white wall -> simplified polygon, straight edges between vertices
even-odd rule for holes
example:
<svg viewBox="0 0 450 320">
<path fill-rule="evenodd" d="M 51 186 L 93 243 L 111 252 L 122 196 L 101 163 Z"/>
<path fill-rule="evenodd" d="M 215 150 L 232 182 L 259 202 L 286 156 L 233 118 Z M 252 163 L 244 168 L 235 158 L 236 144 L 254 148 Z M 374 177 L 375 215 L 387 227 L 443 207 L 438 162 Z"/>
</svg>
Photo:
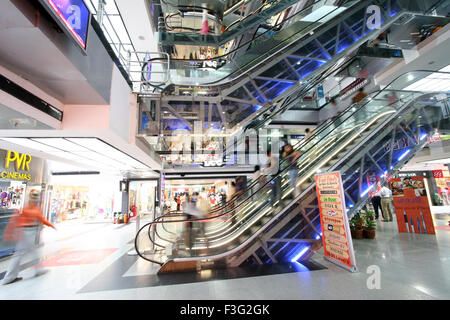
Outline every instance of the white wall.
<svg viewBox="0 0 450 320">
<path fill-rule="evenodd" d="M 128 142 L 130 139 L 130 98 L 131 90 L 127 83 L 121 74 L 118 68 L 114 64 L 112 74 L 111 96 L 110 101 L 110 129 L 116 134 Z"/>
</svg>

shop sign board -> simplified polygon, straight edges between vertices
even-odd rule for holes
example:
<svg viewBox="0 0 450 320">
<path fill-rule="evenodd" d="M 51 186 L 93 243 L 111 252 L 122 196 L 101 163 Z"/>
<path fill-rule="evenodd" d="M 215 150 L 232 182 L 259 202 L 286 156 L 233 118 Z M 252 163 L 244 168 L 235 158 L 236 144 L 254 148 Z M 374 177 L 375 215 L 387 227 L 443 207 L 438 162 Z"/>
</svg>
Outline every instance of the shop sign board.
<svg viewBox="0 0 450 320">
<path fill-rule="evenodd" d="M 396 174 L 396 178 L 407 178 L 418 177 L 422 177 L 429 178 L 430 176 L 430 172 L 428 171 L 401 171 Z"/>
<path fill-rule="evenodd" d="M 369 79 L 365 78 L 357 78 L 356 80 L 346 87 L 340 91 L 339 96 L 340 96 L 340 100 L 344 100 L 354 93 L 359 89 L 365 86 L 369 83 Z"/>
<path fill-rule="evenodd" d="M 406 137 L 404 137 L 400 139 L 395 139 L 393 145 L 393 149 L 394 151 L 406 148 L 412 145 L 413 145 L 412 141 Z M 386 151 L 390 151 L 390 142 L 389 142 L 384 145 L 384 150 Z M 414 145 L 416 144 L 415 142 Z"/>
<path fill-rule="evenodd" d="M 5 159 L 5 170 L 2 171 L 0 175 L 2 179 L 23 180 L 31 181 L 31 176 L 29 173 L 19 172 L 17 171 L 30 171 L 30 163 L 32 158 L 31 155 L 25 154 L 21 154 L 17 152 L 13 151 L 7 151 Z M 7 171 L 12 168 L 10 167 L 14 167 L 15 171 Z"/>
<path fill-rule="evenodd" d="M 424 177 L 413 177 L 409 178 L 394 178 L 390 180 L 390 187 L 392 192 L 395 211 L 399 232 L 422 233 L 435 234 L 435 230 L 427 196 L 427 192 L 425 186 Z"/>
<path fill-rule="evenodd" d="M 433 178 L 444 178 L 443 170 L 432 170 L 433 176 Z"/>
<path fill-rule="evenodd" d="M 305 135 L 290 135 L 290 138 L 293 139 L 304 139 Z"/>
<path fill-rule="evenodd" d="M 353 272 L 357 271 L 349 225 L 346 209 L 344 191 L 340 172 L 326 173 L 315 175 L 316 189 L 319 206 L 322 231 L 322 236 L 324 251 L 324 255 L 326 259 L 344 268 Z"/>
<path fill-rule="evenodd" d="M 441 136 L 442 135 L 438 132 L 437 132 L 432 135 L 432 136 L 428 138 L 428 144 L 432 144 L 433 143 L 442 141 Z"/>
</svg>

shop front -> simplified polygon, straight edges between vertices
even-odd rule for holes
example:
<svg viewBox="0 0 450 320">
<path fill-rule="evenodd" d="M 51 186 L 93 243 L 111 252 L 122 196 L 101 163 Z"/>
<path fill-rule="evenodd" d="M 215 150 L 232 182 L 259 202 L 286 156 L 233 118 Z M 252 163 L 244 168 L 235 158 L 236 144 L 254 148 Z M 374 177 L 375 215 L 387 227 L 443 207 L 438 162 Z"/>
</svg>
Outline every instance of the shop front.
<svg viewBox="0 0 450 320">
<path fill-rule="evenodd" d="M 129 182 L 129 191 L 128 189 L 129 200 L 128 198 L 129 209 L 132 213 L 132 218 L 136 213 L 141 219 L 148 220 L 153 220 L 158 211 L 158 180 L 136 180 Z"/>
<path fill-rule="evenodd" d="M 230 178 L 223 178 L 221 179 L 211 179 L 189 180 L 173 179 L 175 180 L 166 180 L 164 194 L 164 203 L 167 210 L 177 210 L 178 208 L 182 209 L 183 202 L 185 201 L 187 195 L 191 195 L 196 194 L 203 199 L 204 199 L 208 210 L 220 205 L 225 201 L 228 187 L 234 179 Z"/>
<path fill-rule="evenodd" d="M 55 224 L 75 222 L 90 223 L 113 223 L 114 212 L 121 211 L 121 206 L 122 196 L 119 188 L 119 184 L 121 177 L 99 173 L 71 175 L 65 174 L 57 174 L 53 173 L 50 178 L 47 193 L 48 205 L 45 211 L 48 220 Z"/>
<path fill-rule="evenodd" d="M 423 177 L 424 179 L 424 183 L 427 194 L 429 205 L 433 207 L 446 206 L 450 206 L 448 191 L 450 187 L 450 173 L 447 166 L 434 164 L 432 170 L 408 171 L 400 171 L 398 176 L 402 178 Z"/>
<path fill-rule="evenodd" d="M 36 190 L 41 192 L 45 186 L 43 182 L 44 160 L 24 153 L 20 153 L 13 150 L 4 150 L 0 149 L 0 216 L 0 258 L 12 253 L 14 249 L 14 242 L 3 241 L 3 234 L 12 216 L 23 208 L 28 200 L 28 196 L 31 190 Z"/>
</svg>

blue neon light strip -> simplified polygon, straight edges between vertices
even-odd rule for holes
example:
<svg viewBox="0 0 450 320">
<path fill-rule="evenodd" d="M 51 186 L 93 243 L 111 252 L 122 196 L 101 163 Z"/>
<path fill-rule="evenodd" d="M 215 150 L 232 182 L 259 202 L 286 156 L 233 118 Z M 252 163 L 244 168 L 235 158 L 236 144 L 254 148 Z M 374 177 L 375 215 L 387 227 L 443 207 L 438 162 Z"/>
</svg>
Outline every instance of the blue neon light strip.
<svg viewBox="0 0 450 320">
<path fill-rule="evenodd" d="M 295 257 L 291 259 L 291 262 L 295 262 L 299 259 L 308 251 L 309 247 L 304 247 L 306 248 L 302 248 L 304 249 L 300 251 Z"/>
<path fill-rule="evenodd" d="M 398 161 L 400 161 L 412 150 L 408 150 L 402 154 L 398 159 Z"/>
</svg>

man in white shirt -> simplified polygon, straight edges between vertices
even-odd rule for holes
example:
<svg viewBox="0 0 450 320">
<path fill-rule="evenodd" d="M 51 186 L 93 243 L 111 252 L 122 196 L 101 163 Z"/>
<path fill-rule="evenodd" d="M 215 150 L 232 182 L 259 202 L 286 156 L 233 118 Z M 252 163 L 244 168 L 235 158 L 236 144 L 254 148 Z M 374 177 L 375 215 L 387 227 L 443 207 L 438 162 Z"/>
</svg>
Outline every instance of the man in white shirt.
<svg viewBox="0 0 450 320">
<path fill-rule="evenodd" d="M 384 221 L 388 222 L 393 221 L 393 213 L 392 198 L 392 194 L 391 190 L 384 185 L 381 189 L 380 192 L 381 200 L 382 212 Z"/>
<path fill-rule="evenodd" d="M 379 209 L 381 209 L 381 212 L 384 220 L 384 215 L 383 210 L 381 206 L 381 187 L 380 182 L 377 182 L 376 187 L 376 191 L 373 195 L 371 201 L 374 208 L 376 221 L 379 217 Z"/>
</svg>

